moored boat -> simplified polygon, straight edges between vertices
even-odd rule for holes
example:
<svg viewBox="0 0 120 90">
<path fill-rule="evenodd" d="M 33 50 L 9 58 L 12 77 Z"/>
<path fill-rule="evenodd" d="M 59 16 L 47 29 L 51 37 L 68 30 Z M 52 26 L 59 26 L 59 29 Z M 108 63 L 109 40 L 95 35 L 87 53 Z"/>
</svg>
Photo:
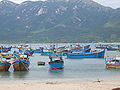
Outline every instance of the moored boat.
<svg viewBox="0 0 120 90">
<path fill-rule="evenodd" d="M 11 63 L 5 60 L 6 61 L 0 61 L 0 71 L 8 71 L 11 65 Z"/>
<path fill-rule="evenodd" d="M 52 56 L 53 55 L 49 56 L 50 62 L 49 61 L 50 69 L 54 70 L 61 69 L 65 68 L 64 67 L 64 62 L 61 56 L 59 55 L 54 55 Z"/>
<path fill-rule="evenodd" d="M 10 51 L 12 47 L 5 47 L 1 46 L 0 49 L 0 53 L 6 52 Z"/>
<path fill-rule="evenodd" d="M 43 47 L 39 47 L 39 48 L 34 50 L 34 53 L 39 53 L 43 52 L 44 47 L 43 49 Z"/>
<path fill-rule="evenodd" d="M 69 53 L 67 54 L 67 58 L 75 59 L 84 58 L 104 58 L 104 56 L 105 50 L 101 51 L 96 51 L 84 53 L 85 52 L 79 53 Z"/>
<path fill-rule="evenodd" d="M 108 69 L 120 69 L 120 57 L 107 57 L 106 59 L 105 57 L 105 62 L 107 70 Z"/>
<path fill-rule="evenodd" d="M 47 51 L 45 52 L 44 52 L 39 53 L 43 56 L 48 56 L 55 53 L 54 51 Z"/>
<path fill-rule="evenodd" d="M 2 52 L 1 56 L 4 58 L 9 59 L 14 58 L 14 55 L 13 54 L 9 54 L 5 53 L 3 54 Z"/>
<path fill-rule="evenodd" d="M 20 54 L 16 52 L 17 53 L 13 53 L 14 57 L 14 59 L 28 59 L 28 55 L 22 54 Z"/>
<path fill-rule="evenodd" d="M 30 50 L 26 50 L 25 52 L 24 50 L 24 54 L 28 56 L 32 56 L 34 52 L 35 51 Z"/>
<path fill-rule="evenodd" d="M 15 71 L 28 71 L 29 70 L 29 66 L 30 64 L 29 59 L 23 59 L 21 60 L 17 59 L 13 62 L 12 62 L 14 70 Z"/>
<path fill-rule="evenodd" d="M 97 47 L 95 48 L 102 49 L 107 49 L 109 51 L 117 51 L 118 50 L 119 52 L 120 48 L 120 45 L 116 45 L 108 44 L 102 44 L 104 45 L 100 44 L 95 46 Z"/>
</svg>

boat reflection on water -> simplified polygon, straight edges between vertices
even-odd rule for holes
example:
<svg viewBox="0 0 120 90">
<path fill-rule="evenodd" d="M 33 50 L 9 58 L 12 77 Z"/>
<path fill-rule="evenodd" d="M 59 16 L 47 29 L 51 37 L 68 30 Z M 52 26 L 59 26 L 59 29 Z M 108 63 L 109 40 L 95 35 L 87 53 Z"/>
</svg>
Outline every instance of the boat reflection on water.
<svg viewBox="0 0 120 90">
<path fill-rule="evenodd" d="M 1 70 L 0 74 L 0 78 L 8 78 L 12 75 L 11 74 L 9 71 L 3 72 Z"/>
<path fill-rule="evenodd" d="M 49 69 L 49 72 L 54 73 L 63 73 L 64 69 Z"/>
<path fill-rule="evenodd" d="M 17 71 L 13 72 L 13 77 L 16 78 L 21 78 L 19 79 L 23 78 L 26 78 L 29 73 L 29 71 Z"/>
<path fill-rule="evenodd" d="M 55 70 L 49 69 L 49 74 L 53 76 L 63 76 L 64 70 L 65 69 L 59 69 Z"/>
<path fill-rule="evenodd" d="M 107 70 L 116 71 L 120 71 L 120 69 L 114 68 L 106 68 Z"/>
</svg>

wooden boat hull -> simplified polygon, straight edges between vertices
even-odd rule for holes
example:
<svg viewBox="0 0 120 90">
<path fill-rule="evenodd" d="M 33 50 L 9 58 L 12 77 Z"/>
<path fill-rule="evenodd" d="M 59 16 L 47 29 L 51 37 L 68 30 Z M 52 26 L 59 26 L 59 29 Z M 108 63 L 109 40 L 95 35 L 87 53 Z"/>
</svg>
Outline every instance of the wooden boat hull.
<svg viewBox="0 0 120 90">
<path fill-rule="evenodd" d="M 26 50 L 24 53 L 25 55 L 32 56 L 34 52 L 33 50 Z"/>
<path fill-rule="evenodd" d="M 6 61 L 4 61 L 0 63 L 0 71 L 8 71 L 11 65 L 12 64 Z"/>
<path fill-rule="evenodd" d="M 25 55 L 32 56 L 33 54 L 33 52 L 29 52 L 31 53 L 24 53 Z"/>
<path fill-rule="evenodd" d="M 106 59 L 105 57 L 105 62 L 107 70 L 108 69 L 119 69 L 120 71 L 120 62 L 119 57 L 107 57 Z"/>
<path fill-rule="evenodd" d="M 63 69 L 64 67 L 64 62 L 63 61 L 61 62 L 57 62 L 51 61 L 53 62 L 49 62 L 50 68 L 50 69 L 54 70 L 52 69 L 56 70 L 59 69 Z"/>
<path fill-rule="evenodd" d="M 21 60 L 17 60 L 12 63 L 13 65 L 14 71 L 28 71 L 29 70 L 29 66 L 30 62 L 29 61 Z"/>
<path fill-rule="evenodd" d="M 2 57 L 8 59 L 13 58 L 13 55 L 12 54 L 8 55 L 10 54 L 6 55 L 2 54 Z"/>
<path fill-rule="evenodd" d="M 3 58 L 13 58 L 13 56 L 3 56 Z"/>
<path fill-rule="evenodd" d="M 109 69 L 120 69 L 120 64 L 116 65 L 110 64 L 106 64 L 106 68 Z"/>
</svg>

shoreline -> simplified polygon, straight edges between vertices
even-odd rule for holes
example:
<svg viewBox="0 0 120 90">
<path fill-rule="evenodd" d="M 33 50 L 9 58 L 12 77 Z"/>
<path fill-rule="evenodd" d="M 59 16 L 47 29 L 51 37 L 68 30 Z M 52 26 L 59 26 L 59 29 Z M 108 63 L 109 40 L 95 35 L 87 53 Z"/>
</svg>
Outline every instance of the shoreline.
<svg viewBox="0 0 120 90">
<path fill-rule="evenodd" d="M 66 82 L 92 82 L 90 83 L 95 82 L 120 82 L 120 79 L 116 80 L 118 79 L 107 79 L 97 78 L 93 78 L 89 79 L 91 78 L 87 79 L 89 78 L 84 79 L 76 78 L 60 78 L 62 79 L 58 78 L 60 79 L 56 78 L 50 79 L 49 78 L 43 79 L 24 79 L 20 78 L 22 79 L 16 78 L 14 79 L 2 79 L 0 80 L 0 84 L 5 83 L 41 83 L 54 82 L 59 82 L 57 83 Z"/>
<path fill-rule="evenodd" d="M 36 43 L 0 43 L 1 44 L 120 44 L 120 42 L 107 42 L 109 43 L 105 42 L 106 43 L 102 42 L 94 43 L 90 43 L 78 42 L 59 42 L 61 43 L 56 42 L 52 43 L 54 42 L 45 42 L 47 43 L 43 42 L 44 43 L 40 42 L 42 43 L 38 42 Z"/>
<path fill-rule="evenodd" d="M 74 81 L 70 81 L 64 82 L 66 81 L 60 82 L 56 81 L 52 82 L 54 81 L 40 82 L 30 82 L 32 81 L 28 82 L 22 82 L 12 83 L 8 83 L 9 81 L 5 83 L 0 83 L 1 90 L 9 90 L 7 89 L 12 90 L 112 90 L 114 88 L 120 88 L 120 80 L 114 81 L 101 81 L 103 80 L 99 81 L 99 80 L 97 81 L 91 81 L 93 82 L 89 81 L 85 81 L 81 82 L 80 81 L 76 81 L 72 82 Z"/>
</svg>

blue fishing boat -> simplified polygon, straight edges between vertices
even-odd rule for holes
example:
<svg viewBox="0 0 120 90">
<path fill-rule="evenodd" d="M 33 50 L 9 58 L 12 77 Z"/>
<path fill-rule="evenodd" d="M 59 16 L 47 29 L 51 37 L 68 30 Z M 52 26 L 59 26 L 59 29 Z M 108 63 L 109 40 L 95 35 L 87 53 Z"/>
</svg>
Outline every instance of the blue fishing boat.
<svg viewBox="0 0 120 90">
<path fill-rule="evenodd" d="M 65 46 L 61 47 L 55 48 L 56 51 L 60 51 L 65 50 L 66 47 Z"/>
<path fill-rule="evenodd" d="M 55 53 L 59 55 L 63 56 L 67 55 L 65 54 L 71 51 L 70 50 L 66 50 L 65 46 L 63 47 L 55 48 L 54 54 Z"/>
<path fill-rule="evenodd" d="M 64 62 L 61 56 L 59 55 L 51 55 L 50 57 L 49 55 L 50 63 L 49 61 L 50 69 L 54 70 L 61 69 L 65 68 L 64 67 Z"/>
<path fill-rule="evenodd" d="M 116 45 L 118 46 L 111 46 L 107 47 L 107 50 L 110 51 L 117 51 L 118 50 L 119 52 L 120 48 L 120 45 Z"/>
<path fill-rule="evenodd" d="M 55 51 L 47 51 L 39 53 L 43 56 L 49 56 L 55 53 Z"/>
<path fill-rule="evenodd" d="M 17 59 L 28 59 L 28 56 L 30 56 L 26 54 L 22 54 L 19 52 L 14 51 L 13 54 L 14 57 L 12 58 Z"/>
<path fill-rule="evenodd" d="M 107 49 L 108 46 L 109 48 L 109 45 L 107 44 L 101 44 L 94 46 L 99 49 Z"/>
<path fill-rule="evenodd" d="M 43 47 L 39 47 L 39 48 L 34 50 L 34 53 L 39 53 L 43 52 L 44 47 L 43 49 Z"/>
<path fill-rule="evenodd" d="M 57 52 L 55 53 L 61 56 L 66 56 L 68 52 L 69 53 L 72 51 L 63 50 L 65 51 Z"/>
<path fill-rule="evenodd" d="M 78 45 L 74 47 L 70 46 L 70 51 L 75 52 L 83 51 L 89 49 L 90 47 L 90 45 L 88 45 L 82 46 Z"/>
<path fill-rule="evenodd" d="M 0 53 L 5 52 L 6 52 L 10 51 L 12 47 L 5 47 L 1 46 L 0 49 Z"/>
<path fill-rule="evenodd" d="M 83 47 L 79 46 L 75 47 L 70 49 L 66 48 L 60 51 L 56 51 L 57 54 L 62 56 L 66 56 L 68 54 L 66 53 L 79 52 L 84 52 L 85 53 L 90 52 L 91 48 L 90 47 L 89 49 L 90 45 L 87 45 Z"/>
<path fill-rule="evenodd" d="M 82 48 L 85 50 L 90 48 L 90 45 L 86 45 Z"/>
<path fill-rule="evenodd" d="M 24 53 L 25 55 L 32 56 L 34 52 L 35 51 L 29 50 L 25 50 Z"/>
<path fill-rule="evenodd" d="M 106 44 L 101 45 L 103 44 L 100 44 L 96 46 L 96 48 L 101 49 L 107 49 L 109 51 L 117 51 L 118 50 L 119 52 L 120 48 L 120 45 L 116 45 Z"/>
<path fill-rule="evenodd" d="M 106 57 L 105 60 L 106 68 L 109 69 L 120 69 L 120 57 Z"/>
<path fill-rule="evenodd" d="M 78 53 L 69 53 L 67 54 L 67 58 L 75 59 L 84 58 L 103 58 L 104 56 L 105 50 L 101 51 L 96 51 L 90 52 L 84 53 L 86 52 Z"/>
</svg>

